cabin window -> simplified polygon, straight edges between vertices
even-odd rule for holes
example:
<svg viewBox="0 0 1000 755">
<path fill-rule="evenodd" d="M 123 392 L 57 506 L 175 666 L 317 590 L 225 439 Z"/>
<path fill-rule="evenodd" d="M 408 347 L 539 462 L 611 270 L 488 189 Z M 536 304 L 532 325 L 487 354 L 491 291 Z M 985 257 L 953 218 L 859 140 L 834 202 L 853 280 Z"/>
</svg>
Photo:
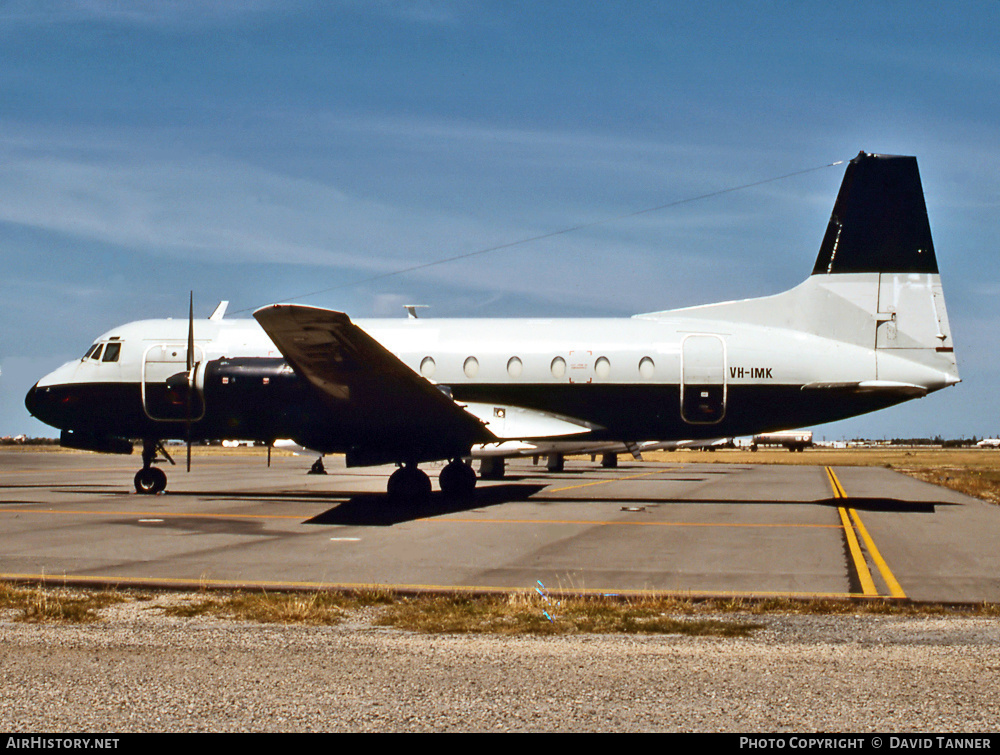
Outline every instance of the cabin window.
<svg viewBox="0 0 1000 755">
<path fill-rule="evenodd" d="M 436 367 L 435 359 L 427 355 L 420 363 L 420 372 L 422 376 L 429 379 L 434 375 Z"/>
<path fill-rule="evenodd" d="M 551 363 L 550 368 L 552 376 L 556 378 L 561 378 L 565 376 L 566 370 L 566 362 L 562 357 L 556 356 Z"/>
<path fill-rule="evenodd" d="M 117 362 L 119 358 L 121 347 L 121 343 L 117 342 L 113 342 L 108 344 L 104 351 L 103 362 Z"/>
<path fill-rule="evenodd" d="M 596 377 L 600 379 L 607 379 L 610 375 L 611 369 L 609 359 L 603 356 L 596 360 L 594 369 Z"/>
<path fill-rule="evenodd" d="M 638 370 L 641 378 L 648 380 L 653 378 L 655 373 L 655 365 L 651 357 L 646 356 L 641 359 L 638 366 Z"/>
<path fill-rule="evenodd" d="M 478 375 L 479 369 L 479 361 L 473 356 L 469 356 L 464 363 L 464 373 L 469 378 L 474 378 Z"/>
<path fill-rule="evenodd" d="M 510 377 L 516 379 L 520 377 L 523 371 L 523 365 L 521 359 L 516 356 L 512 356 L 507 363 L 507 372 Z"/>
</svg>

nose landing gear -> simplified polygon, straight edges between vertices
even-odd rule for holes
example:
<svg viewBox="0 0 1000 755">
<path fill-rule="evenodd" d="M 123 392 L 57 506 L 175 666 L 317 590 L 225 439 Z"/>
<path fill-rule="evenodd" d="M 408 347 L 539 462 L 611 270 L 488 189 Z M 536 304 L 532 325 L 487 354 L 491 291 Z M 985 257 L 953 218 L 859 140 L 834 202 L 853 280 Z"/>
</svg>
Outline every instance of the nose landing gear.
<svg viewBox="0 0 1000 755">
<path fill-rule="evenodd" d="M 167 481 L 166 475 L 161 469 L 153 467 L 139 469 L 134 478 L 134 484 L 136 492 L 142 494 L 154 494 L 160 492 L 165 489 Z"/>
<path fill-rule="evenodd" d="M 161 492 L 165 489 L 167 482 L 166 474 L 160 469 L 151 465 L 161 460 L 157 459 L 158 451 L 171 465 L 176 464 L 163 447 L 160 441 L 153 439 L 144 439 L 142 452 L 143 468 L 137 472 L 134 478 L 134 486 L 137 493 L 142 494 L 155 494 Z"/>
</svg>

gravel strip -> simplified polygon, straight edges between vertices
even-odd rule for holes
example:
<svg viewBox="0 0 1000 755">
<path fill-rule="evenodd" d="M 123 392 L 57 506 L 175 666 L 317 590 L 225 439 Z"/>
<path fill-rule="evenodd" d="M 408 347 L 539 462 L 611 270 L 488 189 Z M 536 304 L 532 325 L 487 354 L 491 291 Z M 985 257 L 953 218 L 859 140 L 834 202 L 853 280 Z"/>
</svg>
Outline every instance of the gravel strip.
<svg viewBox="0 0 1000 755">
<path fill-rule="evenodd" d="M 0 615 L 0 729 L 13 732 L 376 731 L 484 731 L 993 732 L 1000 722 L 1000 622 L 989 618 L 872 616 L 724 615 L 727 620 L 746 619 L 766 626 L 747 639 L 694 638 L 675 636 L 572 636 L 566 637 L 430 636 L 374 627 L 363 612 L 338 627 L 261 625 L 202 618 L 177 620 L 155 608 L 186 596 L 161 595 L 148 602 L 132 601 L 103 611 L 104 621 L 81 625 L 30 625 Z"/>
</svg>

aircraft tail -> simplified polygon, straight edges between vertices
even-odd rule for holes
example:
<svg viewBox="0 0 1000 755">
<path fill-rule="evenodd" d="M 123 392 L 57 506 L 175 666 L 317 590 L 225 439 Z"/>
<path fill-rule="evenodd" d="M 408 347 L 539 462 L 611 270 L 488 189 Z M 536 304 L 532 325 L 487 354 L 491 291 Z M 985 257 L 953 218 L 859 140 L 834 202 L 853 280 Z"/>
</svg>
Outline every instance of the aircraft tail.
<svg viewBox="0 0 1000 755">
<path fill-rule="evenodd" d="M 803 285 L 813 301 L 810 323 L 812 331 L 876 350 L 877 380 L 891 380 L 906 370 L 901 359 L 942 372 L 945 385 L 959 381 L 958 372 L 940 277 L 916 157 L 867 154 L 862 152 L 849 163 L 811 277 Z M 824 306 L 824 297 L 837 297 Z M 849 328 L 837 321 L 843 317 Z"/>
<path fill-rule="evenodd" d="M 799 286 L 774 296 L 647 314 L 638 317 L 661 318 L 677 316 L 735 321 L 803 332 L 876 351 L 876 380 L 892 381 L 907 371 L 901 362 L 916 362 L 940 376 L 940 387 L 959 381 L 943 293 L 916 158 L 862 153 L 849 162 L 812 274 Z"/>
<path fill-rule="evenodd" d="M 867 273 L 914 273 L 937 274 L 938 268 L 919 174 L 915 157 L 879 155 L 861 153 L 848 164 L 837 200 L 813 270 L 813 274 Z"/>
</svg>

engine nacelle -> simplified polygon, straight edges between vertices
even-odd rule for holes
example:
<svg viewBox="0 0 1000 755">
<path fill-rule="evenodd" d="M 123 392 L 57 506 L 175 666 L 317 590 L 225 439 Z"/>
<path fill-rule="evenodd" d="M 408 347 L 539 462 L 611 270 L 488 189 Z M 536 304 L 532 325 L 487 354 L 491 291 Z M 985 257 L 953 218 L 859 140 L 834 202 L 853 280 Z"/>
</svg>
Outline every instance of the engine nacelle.
<svg viewBox="0 0 1000 755">
<path fill-rule="evenodd" d="M 223 358 L 208 362 L 205 366 L 201 386 L 212 424 L 211 435 L 218 438 L 272 441 L 276 438 L 291 437 L 309 425 L 310 418 L 321 408 L 306 382 L 300 378 L 282 358 Z"/>
</svg>

